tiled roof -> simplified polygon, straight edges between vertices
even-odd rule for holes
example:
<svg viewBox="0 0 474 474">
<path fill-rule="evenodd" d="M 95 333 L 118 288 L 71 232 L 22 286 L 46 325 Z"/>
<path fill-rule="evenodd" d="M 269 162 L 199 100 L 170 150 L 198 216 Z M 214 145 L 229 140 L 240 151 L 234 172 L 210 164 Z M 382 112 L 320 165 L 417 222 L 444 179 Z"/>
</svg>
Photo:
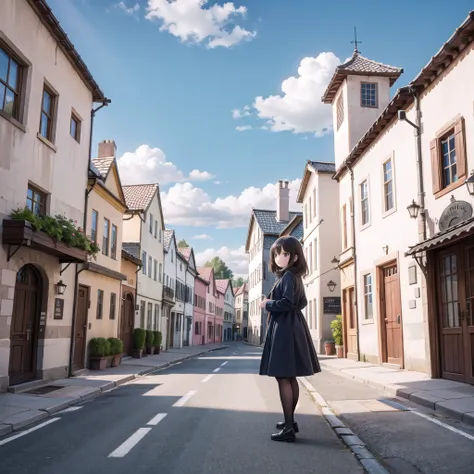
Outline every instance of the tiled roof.
<svg viewBox="0 0 474 474">
<path fill-rule="evenodd" d="M 114 161 L 114 157 L 109 157 L 105 158 L 97 158 L 91 159 L 92 163 L 99 172 L 103 179 L 105 180 L 107 176 Z"/>
<path fill-rule="evenodd" d="M 89 168 L 89 177 L 97 178 L 101 178 L 102 176 L 100 172 L 94 164 L 92 161 Z"/>
<path fill-rule="evenodd" d="M 351 58 L 345 63 L 337 67 L 335 72 L 322 98 L 322 101 L 327 104 L 331 104 L 333 101 L 341 84 L 348 75 L 358 75 L 377 76 L 390 77 L 390 85 L 391 87 L 403 72 L 402 68 L 395 67 L 377 62 L 364 57 L 359 52 L 355 51 Z"/>
<path fill-rule="evenodd" d="M 326 162 L 310 161 L 309 162 L 313 168 L 319 172 L 321 172 L 334 173 L 336 168 L 335 167 L 335 163 Z"/>
<path fill-rule="evenodd" d="M 158 184 L 143 184 L 141 185 L 131 185 L 123 186 L 123 190 L 125 197 L 127 206 L 129 210 L 136 211 L 145 211 L 148 207 L 157 189 L 159 189 Z"/>
<path fill-rule="evenodd" d="M 247 283 L 245 283 L 237 289 L 235 293 L 235 297 L 236 297 L 242 294 L 247 291 Z"/>
<path fill-rule="evenodd" d="M 138 258 L 133 255 L 122 248 L 122 258 L 133 262 L 134 263 L 138 265 L 141 265 L 142 263 L 141 259 Z"/>
<path fill-rule="evenodd" d="M 197 270 L 202 279 L 209 283 L 211 278 L 211 274 L 213 269 L 212 267 L 198 267 Z"/>
<path fill-rule="evenodd" d="M 304 230 L 303 223 L 302 219 L 298 224 L 290 233 L 290 235 L 298 239 L 298 240 L 302 240 L 304 235 Z"/>
<path fill-rule="evenodd" d="M 189 261 L 189 259 L 191 255 L 191 247 L 184 247 L 182 248 L 178 248 L 178 252 L 187 260 L 185 261 Z"/>
<path fill-rule="evenodd" d="M 266 249 L 270 249 L 273 244 L 277 239 L 279 237 L 271 235 L 272 236 L 269 235 L 265 236 L 264 237 L 263 248 Z"/>
<path fill-rule="evenodd" d="M 164 247 L 167 252 L 169 249 L 170 243 L 172 238 L 174 234 L 174 230 L 165 230 L 164 233 Z"/>
<path fill-rule="evenodd" d="M 140 244 L 138 243 L 123 242 L 122 245 L 122 250 L 131 255 L 135 258 L 140 260 Z"/>
<path fill-rule="evenodd" d="M 216 279 L 216 285 L 217 289 L 222 293 L 225 293 L 229 284 L 229 279 Z"/>
<path fill-rule="evenodd" d="M 264 234 L 269 234 L 278 235 L 286 228 L 288 224 L 294 217 L 298 215 L 302 215 L 302 212 L 289 212 L 289 222 L 278 222 L 276 219 L 276 211 L 270 210 L 266 210 L 254 209 L 253 212 L 256 220 L 261 229 Z"/>
</svg>

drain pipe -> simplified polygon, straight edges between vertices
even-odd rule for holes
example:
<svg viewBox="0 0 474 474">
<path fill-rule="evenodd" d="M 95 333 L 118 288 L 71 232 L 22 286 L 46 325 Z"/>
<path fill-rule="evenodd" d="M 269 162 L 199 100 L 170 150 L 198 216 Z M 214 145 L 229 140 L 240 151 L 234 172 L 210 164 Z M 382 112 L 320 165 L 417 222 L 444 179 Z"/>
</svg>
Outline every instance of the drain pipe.
<svg viewBox="0 0 474 474">
<path fill-rule="evenodd" d="M 356 245 L 355 206 L 355 194 L 354 173 L 352 167 L 348 164 L 346 159 L 344 164 L 350 174 L 351 178 L 351 192 L 352 204 L 351 209 L 352 237 L 352 246 L 353 250 L 352 254 L 354 263 L 354 310 L 357 317 L 356 339 L 357 343 L 357 361 L 360 361 L 360 337 L 359 332 L 358 295 L 358 287 L 357 258 Z"/>
</svg>

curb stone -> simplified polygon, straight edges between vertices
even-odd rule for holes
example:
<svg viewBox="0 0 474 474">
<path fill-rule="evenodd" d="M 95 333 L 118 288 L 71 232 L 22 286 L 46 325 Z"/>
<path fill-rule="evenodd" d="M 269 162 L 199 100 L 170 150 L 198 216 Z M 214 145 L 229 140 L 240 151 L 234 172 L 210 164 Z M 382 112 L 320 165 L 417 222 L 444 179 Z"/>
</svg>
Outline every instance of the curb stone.
<svg viewBox="0 0 474 474">
<path fill-rule="evenodd" d="M 351 429 L 346 426 L 334 413 L 322 396 L 316 390 L 313 386 L 305 377 L 299 379 L 310 395 L 315 403 L 319 408 L 324 418 L 336 435 L 347 447 L 355 456 L 368 474 L 390 474 L 380 463 L 367 448 L 360 438 L 353 433 Z"/>
<path fill-rule="evenodd" d="M 20 420 L 15 423 L 0 423 L 0 436 L 8 435 L 12 432 L 21 430 L 47 418 L 69 407 L 76 406 L 88 401 L 90 401 L 127 383 L 140 378 L 151 373 L 160 371 L 181 362 L 220 350 L 228 348 L 230 346 L 223 346 L 210 350 L 201 352 L 196 354 L 188 355 L 170 362 L 155 367 L 151 367 L 141 371 L 138 374 L 126 375 L 122 378 L 113 382 L 107 383 L 103 386 L 97 388 L 89 393 L 72 399 L 66 402 L 48 409 L 34 410 L 30 410 L 22 413 L 31 415 L 24 420 Z"/>
</svg>

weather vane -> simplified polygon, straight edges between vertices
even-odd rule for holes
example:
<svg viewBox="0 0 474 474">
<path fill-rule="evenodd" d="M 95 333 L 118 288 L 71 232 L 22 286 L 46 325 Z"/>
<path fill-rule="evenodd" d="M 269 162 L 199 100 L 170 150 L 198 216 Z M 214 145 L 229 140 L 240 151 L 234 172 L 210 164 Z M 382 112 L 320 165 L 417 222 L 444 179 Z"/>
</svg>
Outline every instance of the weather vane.
<svg viewBox="0 0 474 474">
<path fill-rule="evenodd" d="M 358 45 L 362 43 L 362 41 L 358 41 L 357 36 L 357 30 L 355 26 L 354 29 L 354 41 L 351 41 L 351 44 L 354 44 L 354 52 L 359 53 L 358 46 Z"/>
</svg>

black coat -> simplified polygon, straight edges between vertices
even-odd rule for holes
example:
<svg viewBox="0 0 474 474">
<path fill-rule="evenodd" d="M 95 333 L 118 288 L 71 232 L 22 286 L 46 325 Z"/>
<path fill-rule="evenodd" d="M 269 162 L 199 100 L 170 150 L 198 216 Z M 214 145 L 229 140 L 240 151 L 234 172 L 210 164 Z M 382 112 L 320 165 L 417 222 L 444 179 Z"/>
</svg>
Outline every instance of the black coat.
<svg viewBox="0 0 474 474">
<path fill-rule="evenodd" d="M 320 366 L 307 323 L 301 311 L 308 305 L 304 290 L 302 279 L 296 276 L 290 271 L 286 271 L 276 284 L 266 305 L 266 309 L 270 314 L 270 321 L 266 335 L 260 368 L 260 375 L 283 378 L 309 376 L 321 371 Z"/>
</svg>

